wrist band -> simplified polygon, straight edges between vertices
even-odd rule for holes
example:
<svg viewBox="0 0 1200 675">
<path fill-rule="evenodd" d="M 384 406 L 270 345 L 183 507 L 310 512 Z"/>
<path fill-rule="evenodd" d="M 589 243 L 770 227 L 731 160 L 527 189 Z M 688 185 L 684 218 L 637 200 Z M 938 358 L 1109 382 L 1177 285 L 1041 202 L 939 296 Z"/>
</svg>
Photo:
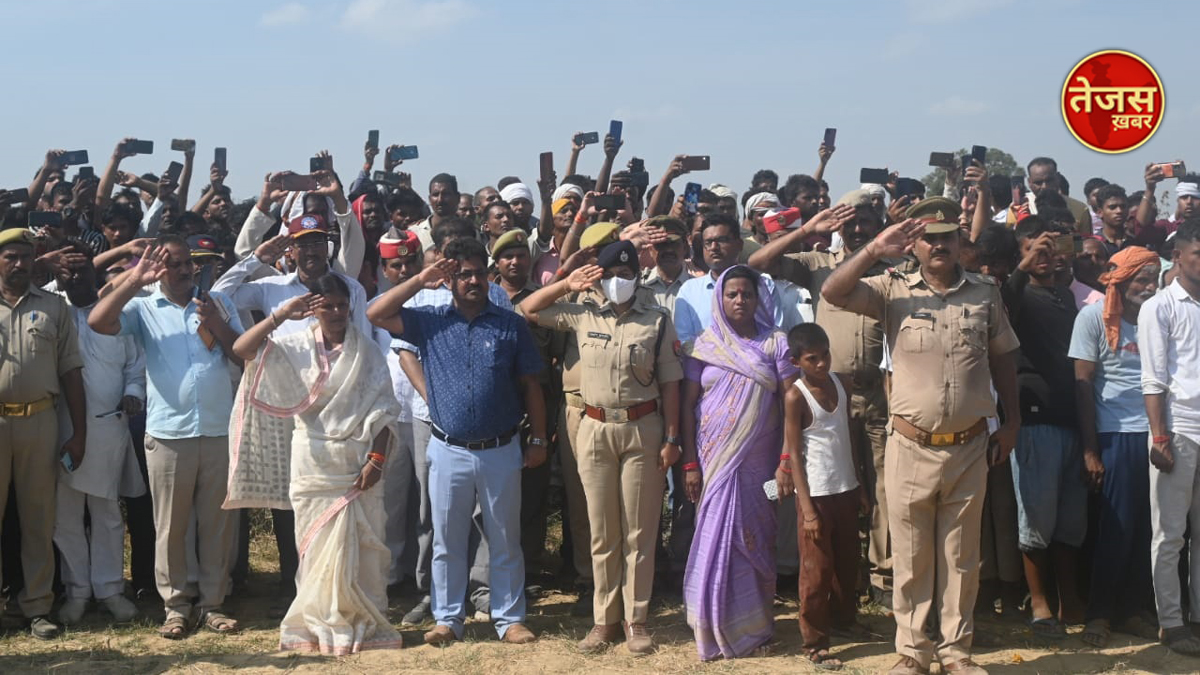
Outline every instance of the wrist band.
<svg viewBox="0 0 1200 675">
<path fill-rule="evenodd" d="M 780 455 L 780 462 L 782 463 L 783 462 L 788 461 L 792 458 L 791 457 L 789 453 L 784 453 Z"/>
<path fill-rule="evenodd" d="M 1171 436 L 1152 436 L 1152 442 L 1157 444 L 1158 443 L 1169 443 L 1171 440 Z"/>
<path fill-rule="evenodd" d="M 378 461 L 381 465 L 386 459 L 385 455 L 375 452 L 369 452 L 367 456 L 369 460 Z"/>
<path fill-rule="evenodd" d="M 684 471 L 699 470 L 700 466 L 698 462 L 689 462 L 682 467 Z"/>
<path fill-rule="evenodd" d="M 272 323 L 275 328 L 278 328 L 280 324 L 274 312 L 273 311 L 270 315 L 272 322 Z"/>
<path fill-rule="evenodd" d="M 779 470 L 786 474 L 792 474 L 792 469 L 789 467 L 781 466 L 780 465 Z"/>
</svg>

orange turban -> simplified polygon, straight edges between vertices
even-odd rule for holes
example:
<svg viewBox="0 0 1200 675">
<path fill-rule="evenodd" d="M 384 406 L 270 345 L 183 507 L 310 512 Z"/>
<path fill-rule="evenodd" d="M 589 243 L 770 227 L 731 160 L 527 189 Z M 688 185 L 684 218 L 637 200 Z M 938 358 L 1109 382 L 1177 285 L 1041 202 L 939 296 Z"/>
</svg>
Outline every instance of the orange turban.
<svg viewBox="0 0 1200 675">
<path fill-rule="evenodd" d="M 1153 264 L 1159 264 L 1159 255 L 1145 248 L 1137 246 L 1130 246 L 1111 256 L 1109 260 L 1110 269 L 1099 276 L 1099 281 L 1107 287 L 1102 314 L 1106 337 L 1110 350 L 1115 353 L 1119 346 L 1120 324 L 1123 311 L 1123 297 L 1117 285 L 1133 278 L 1143 267 Z"/>
</svg>

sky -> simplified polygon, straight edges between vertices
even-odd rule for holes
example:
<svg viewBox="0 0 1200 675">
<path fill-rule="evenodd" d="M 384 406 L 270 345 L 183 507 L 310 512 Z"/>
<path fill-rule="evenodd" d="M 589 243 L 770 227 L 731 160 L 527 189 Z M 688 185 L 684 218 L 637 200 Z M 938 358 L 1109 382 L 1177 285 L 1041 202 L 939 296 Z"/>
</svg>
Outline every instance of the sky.
<svg viewBox="0 0 1200 675">
<path fill-rule="evenodd" d="M 835 195 L 857 187 L 860 167 L 886 167 L 917 178 L 928 172 L 928 153 L 986 144 L 1010 152 L 1022 165 L 1037 154 L 1056 158 L 1076 197 L 1092 175 L 1140 190 L 1145 163 L 1191 159 L 1200 170 L 1200 134 L 1189 133 L 1200 121 L 1200 92 L 1190 81 L 1198 6 L 1184 1 L 1147 4 L 1068 0 L 901 0 L 885 3 L 681 0 L 609 0 L 587 3 L 558 0 L 170 0 L 41 0 L 37 3 L 0 0 L 6 57 L 0 65 L 7 100 L 0 113 L 0 188 L 25 187 L 50 148 L 87 149 L 97 174 L 122 136 L 155 140 L 156 154 L 124 160 L 126 170 L 159 172 L 181 154 L 169 151 L 170 139 L 191 137 L 199 142 L 193 200 L 206 180 L 213 146 L 228 147 L 229 183 L 237 199 L 258 196 L 266 172 L 288 169 L 307 173 L 307 159 L 321 148 L 332 151 L 336 170 L 348 184 L 360 166 L 368 129 L 381 129 L 382 144 L 419 145 L 421 158 L 404 164 L 422 195 L 434 173 L 452 172 L 465 192 L 512 174 L 535 183 L 540 152 L 553 150 L 560 179 L 575 131 L 606 131 L 611 118 L 625 122 L 619 168 L 632 156 L 643 157 L 655 183 L 674 154 L 709 154 L 713 170 L 689 178 L 745 191 L 755 170 L 769 167 L 783 176 L 814 171 L 824 127 L 838 128 L 837 147 L 826 174 Z M 1132 50 L 1156 68 L 1167 92 L 1164 120 L 1156 135 L 1139 149 L 1122 155 L 1102 155 L 1079 144 L 1064 126 L 1058 103 L 1066 73 L 1084 56 L 1105 47 Z M 600 146 L 589 146 L 580 157 L 579 172 L 596 175 L 603 159 Z"/>
</svg>

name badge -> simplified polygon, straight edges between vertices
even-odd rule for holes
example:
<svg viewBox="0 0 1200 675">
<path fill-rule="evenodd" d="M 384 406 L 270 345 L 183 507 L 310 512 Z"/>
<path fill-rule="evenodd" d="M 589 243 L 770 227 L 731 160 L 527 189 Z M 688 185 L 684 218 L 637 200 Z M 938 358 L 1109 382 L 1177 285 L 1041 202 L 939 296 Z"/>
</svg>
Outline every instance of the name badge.
<svg viewBox="0 0 1200 675">
<path fill-rule="evenodd" d="M 922 311 L 920 312 L 914 312 L 909 316 L 914 319 L 919 319 L 931 321 L 934 321 L 934 317 L 931 313 Z"/>
<path fill-rule="evenodd" d="M 610 341 L 612 339 L 610 334 L 607 334 L 593 331 L 589 331 L 587 335 L 588 339 L 597 339 L 606 341 Z"/>
</svg>

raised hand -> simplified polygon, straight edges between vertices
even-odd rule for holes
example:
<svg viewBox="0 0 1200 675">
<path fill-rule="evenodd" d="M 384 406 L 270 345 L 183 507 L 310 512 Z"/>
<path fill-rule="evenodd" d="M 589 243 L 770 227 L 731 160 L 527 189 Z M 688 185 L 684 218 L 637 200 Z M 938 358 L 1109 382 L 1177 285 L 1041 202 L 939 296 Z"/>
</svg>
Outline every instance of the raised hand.
<svg viewBox="0 0 1200 675">
<path fill-rule="evenodd" d="M 210 184 L 215 187 L 222 185 L 229 172 L 221 169 L 214 161 L 210 168 Z"/>
<path fill-rule="evenodd" d="M 284 253 L 291 244 L 291 237 L 286 234 L 280 234 L 260 244 L 255 250 L 255 254 L 264 265 L 273 266 Z"/>
<path fill-rule="evenodd" d="M 118 160 L 134 156 L 136 154 L 128 150 L 128 145 L 138 139 L 131 137 L 127 137 L 119 141 L 113 152 L 113 157 Z"/>
<path fill-rule="evenodd" d="M 378 147 L 371 145 L 369 141 L 364 146 L 364 170 L 369 171 L 373 166 L 376 158 L 380 151 Z"/>
<path fill-rule="evenodd" d="M 606 134 L 604 138 L 604 154 L 610 159 L 614 158 L 622 146 L 624 141 L 618 141 L 611 136 L 611 134 Z"/>
<path fill-rule="evenodd" d="M 887 228 L 866 246 L 868 252 L 878 258 L 900 257 L 910 252 L 918 239 L 922 236 L 925 230 L 925 224 L 913 219 L 906 219 Z"/>
<path fill-rule="evenodd" d="M 273 312 L 272 316 L 280 322 L 288 320 L 300 320 L 310 317 L 314 312 L 314 308 L 321 300 L 320 296 L 313 293 L 306 294 L 292 298 L 281 307 Z"/>
<path fill-rule="evenodd" d="M 47 151 L 43 165 L 45 170 L 49 170 L 62 169 L 61 156 L 67 151 L 60 149 L 53 149 Z"/>
<path fill-rule="evenodd" d="M 911 195 L 906 195 L 892 201 L 887 208 L 887 218 L 889 223 L 897 223 L 905 218 L 905 214 L 908 208 L 912 204 L 913 198 Z"/>
<path fill-rule="evenodd" d="M 819 160 L 821 164 L 825 164 L 828 162 L 835 150 L 835 147 L 826 145 L 822 142 L 819 147 L 818 152 Z"/>
<path fill-rule="evenodd" d="M 130 271 L 127 278 L 130 283 L 139 287 L 144 287 L 160 280 L 167 274 L 167 262 L 169 258 L 169 250 L 164 247 L 152 247 L 146 251 L 137 264 Z"/>
<path fill-rule="evenodd" d="M 325 160 L 324 167 L 328 172 L 333 173 L 334 169 L 333 164 L 333 158 L 331 154 L 328 150 L 320 150 L 315 156 Z"/>
<path fill-rule="evenodd" d="M 459 265 L 457 261 L 443 258 L 432 265 L 426 266 L 418 275 L 424 288 L 434 288 L 446 281 L 458 270 Z"/>
<path fill-rule="evenodd" d="M 856 217 L 856 211 L 854 207 L 846 204 L 840 204 L 819 212 L 808 224 L 808 228 L 815 234 L 828 234 L 840 230 Z"/>
<path fill-rule="evenodd" d="M 603 275 L 603 269 L 597 265 L 593 264 L 588 264 L 572 272 L 567 278 L 567 284 L 569 289 L 573 292 L 584 292 L 599 282 Z"/>
<path fill-rule="evenodd" d="M 399 148 L 400 146 L 396 144 L 388 146 L 388 147 L 384 157 L 384 163 L 385 171 L 390 172 L 398 165 L 402 164 L 403 160 L 392 160 L 392 151 Z"/>
</svg>

